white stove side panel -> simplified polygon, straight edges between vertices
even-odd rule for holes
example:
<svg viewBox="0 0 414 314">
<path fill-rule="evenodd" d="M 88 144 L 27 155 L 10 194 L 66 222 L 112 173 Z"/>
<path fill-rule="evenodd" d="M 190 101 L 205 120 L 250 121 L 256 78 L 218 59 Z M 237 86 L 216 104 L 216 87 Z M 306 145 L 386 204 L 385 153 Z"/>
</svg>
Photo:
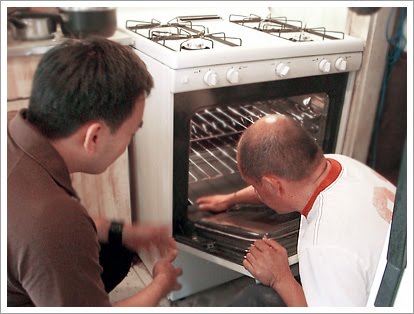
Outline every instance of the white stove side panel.
<svg viewBox="0 0 414 314">
<path fill-rule="evenodd" d="M 173 79 L 172 70 L 157 62 L 145 55 L 139 54 L 147 66 L 154 79 L 154 88 L 146 101 L 143 127 L 134 137 L 130 150 L 131 177 L 133 181 L 131 194 L 133 206 L 132 210 L 133 221 L 146 224 L 168 224 L 172 226 L 173 202 L 172 174 L 173 170 L 173 97 L 171 84 Z M 174 265 L 183 269 L 183 275 L 178 279 L 183 288 L 168 295 L 171 300 L 182 298 L 208 288 L 215 286 L 242 276 L 240 272 L 232 270 L 217 263 L 211 255 L 200 257 L 185 251 L 180 245 L 179 254 Z M 157 258 L 144 251 L 140 251 L 139 256 L 151 274 Z M 241 266 L 234 264 L 236 268 Z"/>
<path fill-rule="evenodd" d="M 151 223 L 172 225 L 172 179 L 173 157 L 173 95 L 170 91 L 170 84 L 172 76 L 168 68 L 159 63 L 153 61 L 145 55 L 138 54 L 145 63 L 154 80 L 154 87 L 146 101 L 143 119 L 143 126 L 134 137 L 131 145 L 132 149 L 130 161 L 132 171 L 131 176 L 133 181 L 131 194 L 133 207 L 132 212 L 133 220 L 146 224 Z M 151 272 L 154 261 L 148 255 L 143 252 L 140 256 Z"/>
<path fill-rule="evenodd" d="M 170 87 L 167 83 L 171 81 L 171 74 L 168 68 L 149 62 L 144 55 L 140 55 L 154 79 L 154 87 L 146 101 L 143 121 L 143 126 L 134 137 L 133 141 L 135 159 L 130 162 L 135 163 L 136 173 L 131 174 L 136 177 L 137 187 L 137 191 L 132 194 L 136 201 L 137 207 L 132 209 L 135 212 L 137 220 L 142 223 L 161 223 L 170 224 L 172 220 L 172 175 L 173 153 L 173 96 L 170 92 Z"/>
</svg>

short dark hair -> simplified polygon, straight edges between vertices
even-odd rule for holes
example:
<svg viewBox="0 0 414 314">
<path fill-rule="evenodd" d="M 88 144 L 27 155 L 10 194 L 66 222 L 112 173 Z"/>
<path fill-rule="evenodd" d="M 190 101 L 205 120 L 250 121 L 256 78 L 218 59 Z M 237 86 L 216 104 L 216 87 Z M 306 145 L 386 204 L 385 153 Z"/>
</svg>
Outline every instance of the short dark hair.
<svg viewBox="0 0 414 314">
<path fill-rule="evenodd" d="M 259 183 L 264 175 L 275 175 L 293 181 L 298 181 L 308 177 L 318 164 L 317 162 L 323 157 L 323 153 L 321 149 L 307 131 L 300 126 L 296 121 L 287 116 L 279 116 L 277 121 L 273 123 L 267 123 L 259 120 L 248 128 L 243 134 L 238 145 L 238 154 L 239 168 L 243 176 L 254 180 Z M 262 122 L 260 127 L 257 122 Z"/>
<path fill-rule="evenodd" d="M 27 119 L 40 130 L 43 135 L 50 139 L 63 138 L 69 136 L 87 122 L 95 120 L 103 120 L 114 133 L 132 113 L 135 107 L 136 102 L 140 96 L 146 97 L 150 92 L 153 86 L 153 80 L 144 63 L 133 51 L 131 47 L 100 37 L 95 37 L 83 40 L 69 39 L 48 51 L 42 58 L 35 72 L 27 115 Z"/>
</svg>

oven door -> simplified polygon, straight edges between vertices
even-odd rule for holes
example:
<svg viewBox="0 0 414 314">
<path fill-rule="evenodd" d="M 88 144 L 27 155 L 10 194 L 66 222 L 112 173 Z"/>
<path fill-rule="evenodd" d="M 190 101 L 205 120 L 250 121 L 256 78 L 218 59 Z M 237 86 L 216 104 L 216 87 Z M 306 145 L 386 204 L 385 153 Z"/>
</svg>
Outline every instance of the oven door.
<svg viewBox="0 0 414 314">
<path fill-rule="evenodd" d="M 256 240 L 264 237 L 273 238 L 285 246 L 290 257 L 296 255 L 296 250 L 300 217 L 297 213 L 279 215 L 265 206 L 253 206 L 242 204 L 220 214 L 215 214 L 199 211 L 196 205 L 196 198 L 206 195 L 230 193 L 246 186 L 238 172 L 236 157 L 236 146 L 241 133 L 251 124 L 264 115 L 278 113 L 289 115 L 300 123 L 311 134 L 326 153 L 334 153 L 348 78 L 348 73 L 341 73 L 228 87 L 180 93 L 174 94 L 173 193 L 173 234 L 177 241 L 207 253 L 241 265 L 247 248 Z"/>
</svg>

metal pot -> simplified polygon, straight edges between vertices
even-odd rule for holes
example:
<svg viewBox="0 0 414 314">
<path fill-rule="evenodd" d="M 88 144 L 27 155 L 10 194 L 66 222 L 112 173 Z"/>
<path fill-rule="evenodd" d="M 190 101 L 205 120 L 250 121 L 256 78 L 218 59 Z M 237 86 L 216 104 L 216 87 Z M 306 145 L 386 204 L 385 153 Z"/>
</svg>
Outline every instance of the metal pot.
<svg viewBox="0 0 414 314">
<path fill-rule="evenodd" d="M 9 17 L 8 21 L 13 27 L 12 35 L 14 39 L 23 40 L 43 40 L 53 38 L 55 33 L 57 29 L 57 25 L 60 17 L 57 15 L 45 13 L 31 12 L 17 12 L 17 13 Z"/>
<path fill-rule="evenodd" d="M 108 37 L 112 36 L 116 32 L 117 25 L 116 8 L 102 7 L 60 7 L 59 11 L 61 18 L 61 28 L 64 35 L 68 37 L 83 38 L 93 35 Z"/>
<path fill-rule="evenodd" d="M 349 10 L 359 15 L 371 15 L 377 12 L 380 8 L 381 7 L 349 7 Z"/>
</svg>

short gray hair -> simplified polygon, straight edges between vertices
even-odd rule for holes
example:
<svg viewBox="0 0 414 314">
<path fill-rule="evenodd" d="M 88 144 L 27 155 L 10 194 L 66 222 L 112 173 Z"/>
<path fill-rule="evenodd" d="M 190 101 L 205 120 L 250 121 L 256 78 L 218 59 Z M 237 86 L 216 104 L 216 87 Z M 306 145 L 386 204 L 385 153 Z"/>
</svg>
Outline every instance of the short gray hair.
<svg viewBox="0 0 414 314">
<path fill-rule="evenodd" d="M 257 121 L 245 131 L 239 141 L 238 148 L 238 165 L 242 176 L 260 182 L 263 176 L 268 175 L 275 175 L 293 181 L 298 181 L 307 178 L 315 168 L 323 156 L 323 152 L 308 132 L 304 129 L 295 121 L 287 116 L 280 115 L 274 116 L 275 121 L 271 123 L 265 123 L 270 116 L 265 117 Z"/>
</svg>

